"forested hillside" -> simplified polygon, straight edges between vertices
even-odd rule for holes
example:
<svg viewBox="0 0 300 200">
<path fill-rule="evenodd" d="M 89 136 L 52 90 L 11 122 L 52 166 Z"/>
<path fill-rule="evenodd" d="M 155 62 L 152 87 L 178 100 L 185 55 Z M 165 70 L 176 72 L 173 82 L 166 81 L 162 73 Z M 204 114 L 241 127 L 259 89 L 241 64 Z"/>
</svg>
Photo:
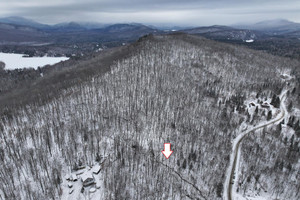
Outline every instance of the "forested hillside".
<svg viewBox="0 0 300 200">
<path fill-rule="evenodd" d="M 51 98 L 41 103 L 38 95 L 29 103 L 24 103 L 16 109 L 6 103 L 10 113 L 2 116 L 0 122 L 0 181 L 0 199 L 82 199 L 86 198 L 97 199 L 221 199 L 224 192 L 223 186 L 232 148 L 232 141 L 241 131 L 249 126 L 275 117 L 279 112 L 278 96 L 282 90 L 289 90 L 286 102 L 289 112 L 287 119 L 281 123 L 267 128 L 246 138 L 241 155 L 242 172 L 239 178 L 238 193 L 242 195 L 264 192 L 270 199 L 300 199 L 300 165 L 299 161 L 300 155 L 300 104 L 299 100 L 300 88 L 300 70 L 298 61 L 277 57 L 241 47 L 216 42 L 194 36 L 177 34 L 161 36 L 150 36 L 142 38 L 128 49 L 134 49 L 125 56 L 116 58 L 105 74 L 94 70 L 87 80 L 74 82 L 66 87 L 61 87 Z M 92 193 L 87 190 L 71 191 L 70 181 L 65 177 L 82 167 L 101 165 L 100 175 L 95 178 L 101 179 L 100 193 Z M 161 152 L 164 142 L 169 142 L 174 153 L 167 160 Z M 101 60 L 93 63 L 95 69 L 100 65 Z M 49 94 L 56 89 L 49 86 Z M 74 67 L 71 76 L 78 68 Z M 262 105 L 267 101 L 269 107 Z"/>
</svg>

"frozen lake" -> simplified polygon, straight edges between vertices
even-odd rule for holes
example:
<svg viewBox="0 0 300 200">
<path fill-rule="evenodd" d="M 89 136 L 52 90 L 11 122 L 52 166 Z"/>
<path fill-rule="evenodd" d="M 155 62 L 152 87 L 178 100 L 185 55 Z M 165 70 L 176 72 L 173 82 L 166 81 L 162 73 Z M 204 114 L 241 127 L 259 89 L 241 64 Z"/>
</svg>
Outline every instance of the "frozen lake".
<svg viewBox="0 0 300 200">
<path fill-rule="evenodd" d="M 40 67 L 50 64 L 50 65 L 58 63 L 58 62 L 67 60 L 70 58 L 64 57 L 24 57 L 23 58 L 24 54 L 20 54 L 2 53 L 0 51 L 0 61 L 4 62 L 5 64 L 5 69 L 14 70 L 12 69 L 23 68 L 33 68 L 37 69 L 40 65 Z"/>
</svg>

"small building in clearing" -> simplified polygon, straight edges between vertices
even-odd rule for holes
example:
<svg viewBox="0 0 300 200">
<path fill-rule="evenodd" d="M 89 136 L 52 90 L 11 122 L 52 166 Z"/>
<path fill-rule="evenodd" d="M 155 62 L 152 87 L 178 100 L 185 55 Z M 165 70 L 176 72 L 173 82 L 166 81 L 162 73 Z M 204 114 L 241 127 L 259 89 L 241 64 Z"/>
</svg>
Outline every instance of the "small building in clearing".
<svg viewBox="0 0 300 200">
<path fill-rule="evenodd" d="M 98 173 L 102 170 L 101 169 L 100 165 L 97 165 L 92 168 L 92 172 L 95 174 L 100 174 Z"/>
<path fill-rule="evenodd" d="M 95 180 L 93 174 L 89 172 L 87 172 L 81 175 L 81 179 L 83 184 L 83 187 L 85 187 L 95 184 Z"/>
<path fill-rule="evenodd" d="M 264 108 L 269 108 L 270 106 L 268 102 L 265 102 L 260 106 Z"/>
</svg>

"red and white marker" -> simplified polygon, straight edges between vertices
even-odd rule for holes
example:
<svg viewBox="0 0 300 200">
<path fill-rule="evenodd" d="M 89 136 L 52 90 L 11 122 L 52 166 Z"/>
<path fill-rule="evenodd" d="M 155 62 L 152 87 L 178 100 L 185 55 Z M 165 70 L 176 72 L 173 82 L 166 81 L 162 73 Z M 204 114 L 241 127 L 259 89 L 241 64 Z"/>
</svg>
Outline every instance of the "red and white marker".
<svg viewBox="0 0 300 200">
<path fill-rule="evenodd" d="M 167 159 L 170 157 L 173 152 L 172 150 L 171 152 L 171 144 L 169 143 L 164 143 L 164 150 L 160 152 L 162 152 L 166 158 Z"/>
</svg>

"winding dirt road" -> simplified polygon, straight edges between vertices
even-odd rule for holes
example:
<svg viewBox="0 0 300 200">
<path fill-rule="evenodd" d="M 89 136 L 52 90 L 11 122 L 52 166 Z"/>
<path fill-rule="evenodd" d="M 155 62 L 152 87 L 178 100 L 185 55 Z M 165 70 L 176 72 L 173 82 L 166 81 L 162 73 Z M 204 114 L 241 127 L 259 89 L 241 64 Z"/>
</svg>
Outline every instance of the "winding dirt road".
<svg viewBox="0 0 300 200">
<path fill-rule="evenodd" d="M 281 93 L 280 98 L 280 107 L 281 113 L 275 118 L 269 121 L 263 122 L 252 128 L 243 132 L 236 137 L 233 141 L 233 149 L 230 158 L 230 164 L 226 174 L 225 184 L 224 185 L 224 199 L 227 200 L 233 200 L 233 195 L 232 195 L 234 187 L 233 188 L 234 182 L 234 181 L 238 179 L 238 174 L 234 175 L 238 164 L 237 159 L 238 161 L 238 156 L 240 149 L 240 145 L 243 140 L 248 134 L 257 130 L 275 123 L 281 121 L 284 117 L 287 112 L 284 102 L 286 97 L 286 94 L 288 90 L 286 90 Z"/>
</svg>

